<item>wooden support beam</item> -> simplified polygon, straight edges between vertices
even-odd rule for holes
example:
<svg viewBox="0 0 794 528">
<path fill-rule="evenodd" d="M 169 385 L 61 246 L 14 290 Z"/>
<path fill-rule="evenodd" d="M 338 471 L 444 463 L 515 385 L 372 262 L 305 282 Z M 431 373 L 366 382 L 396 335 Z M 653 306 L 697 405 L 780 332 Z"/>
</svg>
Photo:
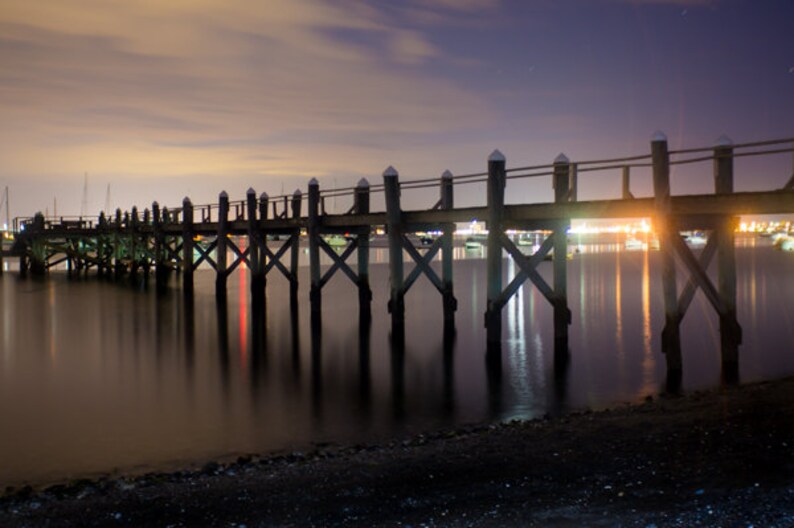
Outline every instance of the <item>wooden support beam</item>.
<svg viewBox="0 0 794 528">
<path fill-rule="evenodd" d="M 183 201 L 182 214 L 182 251 L 183 293 L 188 296 L 192 296 L 194 289 L 193 273 L 194 269 L 193 256 L 194 250 L 193 209 L 193 205 L 189 198 L 185 197 Z"/>
<path fill-rule="evenodd" d="M 440 239 L 436 240 L 424 255 L 420 254 L 407 237 L 402 237 L 403 247 L 416 264 L 415 267 L 405 280 L 404 285 L 404 295 L 408 291 L 417 278 L 423 273 L 425 274 L 437 290 L 443 295 L 444 291 L 444 285 L 442 280 L 430 266 L 430 263 L 441 248 L 442 242 Z"/>
<path fill-rule="evenodd" d="M 662 265 L 662 281 L 665 312 L 665 324 L 662 334 L 662 350 L 666 354 L 667 372 L 681 372 L 682 366 L 680 340 L 680 315 L 678 311 L 676 275 L 672 237 L 680 238 L 674 221 L 670 216 L 670 208 L 669 155 L 666 135 L 658 131 L 653 137 L 651 143 L 651 148 L 653 171 L 653 181 L 656 216 L 655 226 L 660 235 L 660 245 Z"/>
<path fill-rule="evenodd" d="M 535 268 L 553 248 L 555 240 L 553 236 L 547 237 L 536 252 L 529 257 L 524 255 L 503 232 L 501 239 L 502 246 L 511 256 L 519 267 L 520 271 L 502 293 L 499 299 L 499 307 L 503 307 L 528 278 L 554 307 L 558 301 L 555 291 L 545 281 Z M 570 311 L 566 315 L 570 322 Z"/>
<path fill-rule="evenodd" d="M 152 205 L 153 239 L 155 270 L 155 280 L 156 290 L 160 292 L 164 291 L 167 283 L 167 272 L 165 250 L 165 242 L 162 228 L 163 222 L 163 214 L 160 209 L 159 203 L 155 200 Z"/>
<path fill-rule="evenodd" d="M 215 289 L 216 297 L 222 297 L 226 295 L 226 289 L 228 273 L 228 244 L 229 228 L 228 224 L 229 204 L 229 198 L 226 191 L 222 191 L 219 196 L 218 217 L 216 243 L 216 274 Z"/>
<path fill-rule="evenodd" d="M 266 225 L 268 218 L 268 211 L 269 195 L 264 192 L 259 195 L 259 207 L 258 238 L 260 254 L 259 255 L 259 264 L 255 274 L 259 277 L 258 279 L 261 283 L 261 288 L 263 292 L 266 290 L 267 279 L 265 269 L 267 262 L 267 231 L 264 226 Z"/>
<path fill-rule="evenodd" d="M 735 378 L 733 371 L 738 375 L 738 348 L 742 341 L 742 329 L 737 320 L 736 305 L 736 282 L 735 235 L 736 219 L 729 216 L 722 218 L 722 223 L 718 229 L 718 290 L 724 309 L 720 316 L 721 351 L 723 370 L 730 378 Z M 715 185 L 715 193 L 720 194 L 733 194 L 733 144 L 729 138 L 722 136 L 714 150 L 714 160 L 713 164 Z"/>
<path fill-rule="evenodd" d="M 332 260 L 333 264 L 320 279 L 320 288 L 322 288 L 330 279 L 337 270 L 340 270 L 347 275 L 354 284 L 358 284 L 358 276 L 345 262 L 357 247 L 357 241 L 352 241 L 341 255 L 337 254 L 322 238 L 318 238 L 318 245 Z"/>
<path fill-rule="evenodd" d="M 320 244 L 321 242 L 319 210 L 320 195 L 319 184 L 317 178 L 312 178 L 309 182 L 308 187 L 308 220 L 307 231 L 309 247 L 310 281 L 310 308 L 312 313 L 317 313 L 321 312 L 322 293 L 322 280 L 320 266 Z"/>
<path fill-rule="evenodd" d="M 404 275 L 402 238 L 403 234 L 403 228 L 401 216 L 399 174 L 391 165 L 383 173 L 387 220 L 387 230 L 389 245 L 390 286 L 390 297 L 388 308 L 392 318 L 392 332 L 394 337 L 398 338 L 403 335 L 404 329 L 405 308 L 404 301 Z"/>
<path fill-rule="evenodd" d="M 441 243 L 442 263 L 442 281 L 443 287 L 442 291 L 443 313 L 445 335 L 455 328 L 455 313 L 457 309 L 457 300 L 454 295 L 453 280 L 453 237 L 456 226 L 452 223 L 445 223 L 442 227 Z M 447 169 L 441 176 L 439 208 L 443 210 L 454 210 L 454 189 L 453 174 Z"/>
<path fill-rule="evenodd" d="M 686 313 L 691 302 L 698 288 L 698 282 L 694 277 L 690 277 L 681 294 L 678 301 L 678 312 L 682 318 Z M 703 270 L 707 270 L 711 261 L 717 250 L 717 242 L 719 238 L 719 232 L 715 231 L 710 234 L 706 245 L 703 249 L 698 260 L 698 264 Z"/>
<path fill-rule="evenodd" d="M 297 229 L 291 239 L 292 243 L 291 248 L 290 273 L 290 293 L 292 302 L 297 302 L 298 284 L 298 271 L 299 257 L 300 235 L 300 229 Z M 301 219 L 302 192 L 297 188 L 293 194 L 291 202 L 292 212 L 292 219 L 297 220 Z M 285 200 L 285 218 L 287 217 L 286 202 Z"/>
<path fill-rule="evenodd" d="M 485 322 L 487 337 L 487 343 L 490 347 L 501 342 L 501 306 L 499 302 L 502 291 L 502 249 L 500 238 L 503 231 L 504 207 L 504 196 L 506 180 L 506 161 L 504 155 L 496 149 L 490 156 L 488 160 L 487 205 L 488 210 L 487 223 L 488 230 L 486 267 L 487 273 L 487 301 L 485 317 Z"/>
<path fill-rule="evenodd" d="M 139 216 L 137 207 L 133 205 L 128 225 L 129 252 L 130 266 L 130 280 L 134 281 L 137 276 L 140 266 L 140 254 L 141 252 L 138 238 Z"/>
<path fill-rule="evenodd" d="M 555 300 L 554 304 L 554 320 L 555 352 L 568 351 L 568 326 L 571 322 L 571 315 L 567 303 L 567 231 L 570 225 L 570 220 L 560 220 L 552 234 L 554 248 L 553 252 L 553 279 Z M 553 183 L 555 194 L 555 204 L 565 203 L 569 201 L 569 191 L 571 187 L 570 174 L 570 164 L 568 159 L 564 154 L 560 154 L 554 161 L 553 172 Z"/>
<path fill-rule="evenodd" d="M 280 260 L 286 253 L 289 249 L 293 248 L 295 235 L 292 235 L 275 254 L 265 245 L 262 248 L 268 260 L 264 270 L 265 276 L 271 269 L 275 268 L 279 269 L 286 278 L 292 282 L 291 272 Z"/>
<path fill-rule="evenodd" d="M 371 318 L 371 306 L 372 294 L 369 282 L 369 258 L 370 238 L 371 228 L 367 226 L 357 234 L 357 250 L 358 264 L 357 269 L 360 319 L 365 327 Z M 354 214 L 361 215 L 369 214 L 370 208 L 370 186 L 368 181 L 364 177 L 358 183 L 354 192 Z"/>
<path fill-rule="evenodd" d="M 117 208 L 115 214 L 113 245 L 113 262 L 114 278 L 118 281 L 124 273 L 123 255 L 124 251 L 123 239 L 121 235 L 122 231 L 122 212 L 120 208 Z"/>
<path fill-rule="evenodd" d="M 253 188 L 248 188 L 246 195 L 247 233 L 249 257 L 249 268 L 251 277 L 250 288 L 253 306 L 261 306 L 261 303 L 264 299 L 264 293 L 263 276 L 260 272 L 260 252 L 261 236 L 258 227 L 258 206 L 256 194 Z M 255 322 L 256 325 L 262 322 Z"/>
</svg>

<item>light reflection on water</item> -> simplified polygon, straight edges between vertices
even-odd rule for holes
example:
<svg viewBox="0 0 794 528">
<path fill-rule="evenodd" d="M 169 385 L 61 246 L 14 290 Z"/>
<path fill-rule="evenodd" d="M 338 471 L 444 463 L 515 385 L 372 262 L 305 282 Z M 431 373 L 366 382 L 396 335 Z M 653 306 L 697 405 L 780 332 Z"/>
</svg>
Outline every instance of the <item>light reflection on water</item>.
<svg viewBox="0 0 794 528">
<path fill-rule="evenodd" d="M 569 363 L 554 363 L 552 309 L 539 291 L 526 285 L 505 307 L 502 358 L 486 358 L 483 322 L 485 270 L 482 254 L 456 248 L 455 293 L 459 301 L 456 336 L 443 335 L 441 298 L 426 279 L 420 279 L 407 295 L 406 346 L 396 347 L 389 339 L 387 266 L 372 264 L 373 320 L 370 326 L 359 326 L 356 288 L 340 273 L 324 288 L 321 331 L 311 332 L 307 297 L 308 269 L 301 268 L 299 305 L 290 307 L 287 282 L 281 276 L 269 275 L 266 310 L 253 312 L 248 297 L 249 275 L 238 271 L 229 278 L 227 304 L 215 305 L 213 273 L 198 272 L 195 301 L 185 303 L 177 287 L 159 297 L 150 291 L 94 280 L 70 280 L 56 271 L 47 281 L 21 280 L 11 272 L 0 279 L 2 310 L 0 365 L 0 481 L 2 485 L 52 481 L 106 472 L 167 468 L 234 454 L 302 449 L 317 441 L 363 442 L 414 431 L 486 421 L 525 418 L 620 401 L 635 401 L 660 390 L 664 381 L 664 359 L 658 349 L 663 318 L 658 252 L 625 251 L 620 244 L 584 246 L 569 264 L 568 290 L 572 316 Z M 739 319 L 744 328 L 744 343 L 740 349 L 740 371 L 743 382 L 794 373 L 794 280 L 792 255 L 741 241 L 737 250 Z M 685 390 L 716 385 L 720 379 L 718 322 L 699 292 L 682 326 Z M 540 263 L 540 274 L 551 284 L 551 264 Z M 372 262 L 386 262 L 386 250 L 374 248 Z M 505 285 L 518 267 L 505 259 Z"/>
</svg>

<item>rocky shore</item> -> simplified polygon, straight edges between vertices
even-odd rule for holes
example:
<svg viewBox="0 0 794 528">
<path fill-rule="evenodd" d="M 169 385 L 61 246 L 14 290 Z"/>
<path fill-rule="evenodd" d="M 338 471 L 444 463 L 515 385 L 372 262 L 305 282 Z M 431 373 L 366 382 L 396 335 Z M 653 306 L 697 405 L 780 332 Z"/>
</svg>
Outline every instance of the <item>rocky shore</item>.
<svg viewBox="0 0 794 528">
<path fill-rule="evenodd" d="M 208 463 L 202 470 L 73 483 L 41 490 L 9 490 L 0 501 L 0 526 L 323 526 L 637 526 L 644 527 L 687 526 L 794 527 L 794 378 L 780 380 L 672 397 L 649 398 L 644 404 L 569 415 L 562 418 L 435 432 L 381 445 L 348 446 L 320 445 L 313 452 L 245 457 L 232 464 Z"/>
</svg>

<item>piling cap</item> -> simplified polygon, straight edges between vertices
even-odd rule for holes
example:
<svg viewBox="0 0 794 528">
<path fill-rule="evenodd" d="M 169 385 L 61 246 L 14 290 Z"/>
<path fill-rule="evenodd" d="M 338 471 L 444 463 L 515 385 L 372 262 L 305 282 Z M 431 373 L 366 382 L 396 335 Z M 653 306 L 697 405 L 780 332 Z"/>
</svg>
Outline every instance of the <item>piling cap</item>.
<svg viewBox="0 0 794 528">
<path fill-rule="evenodd" d="M 308 184 L 310 186 L 319 186 L 319 181 L 317 180 L 318 179 L 314 177 L 312 178 L 311 178 Z"/>
<path fill-rule="evenodd" d="M 393 166 L 388 166 L 383 173 L 383 177 L 395 177 L 399 176 L 397 171 Z"/>
<path fill-rule="evenodd" d="M 219 195 L 220 198 L 223 199 L 228 199 L 228 195 L 226 191 L 222 191 Z"/>
<path fill-rule="evenodd" d="M 246 193 L 246 195 L 255 195 L 255 190 L 251 187 L 250 186 Z"/>
<path fill-rule="evenodd" d="M 156 201 L 155 200 L 152 204 L 152 208 L 154 208 L 159 207 L 159 203 Z"/>
<path fill-rule="evenodd" d="M 302 195 L 302 191 L 300 189 L 296 189 L 293 194 L 293 196 L 298 196 Z"/>
<path fill-rule="evenodd" d="M 660 141 L 667 141 L 667 137 L 662 131 L 658 130 L 653 134 L 653 135 L 651 139 L 655 142 Z"/>
<path fill-rule="evenodd" d="M 260 195 L 260 200 L 265 201 L 267 201 L 269 198 L 268 194 L 266 192 L 262 192 Z"/>
<path fill-rule="evenodd" d="M 564 153 L 561 153 L 555 158 L 554 163 L 557 164 L 568 164 L 570 160 L 569 159 Z"/>
<path fill-rule="evenodd" d="M 190 204 L 191 202 L 190 198 L 186 196 L 183 200 L 183 204 Z"/>
<path fill-rule="evenodd" d="M 358 182 L 357 184 L 357 188 L 368 188 L 370 185 L 367 179 L 362 177 Z"/>
<path fill-rule="evenodd" d="M 488 159 L 489 162 L 503 162 L 506 160 L 504 155 L 497 149 L 495 149 L 490 155 Z"/>
<path fill-rule="evenodd" d="M 733 146 L 733 141 L 726 135 L 721 135 L 716 141 L 715 146 L 720 147 L 728 147 Z"/>
<path fill-rule="evenodd" d="M 449 179 L 453 178 L 453 175 L 451 171 L 449 170 L 445 170 L 442 174 L 442 178 L 445 179 Z"/>
</svg>

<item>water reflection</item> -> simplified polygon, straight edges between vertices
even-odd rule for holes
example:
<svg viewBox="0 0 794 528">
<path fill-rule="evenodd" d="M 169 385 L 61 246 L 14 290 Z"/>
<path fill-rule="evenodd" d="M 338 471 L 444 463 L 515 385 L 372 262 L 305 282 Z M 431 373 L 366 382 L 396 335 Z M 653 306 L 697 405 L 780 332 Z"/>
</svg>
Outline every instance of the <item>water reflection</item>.
<svg viewBox="0 0 794 528">
<path fill-rule="evenodd" d="M 5 485 L 114 468 L 159 467 L 175 460 L 200 460 L 227 454 L 301 448 L 314 441 L 364 442 L 384 435 L 494 420 L 534 417 L 656 394 L 664 381 L 664 362 L 657 359 L 662 310 L 657 252 L 588 252 L 568 262 L 573 323 L 570 327 L 570 354 L 554 354 L 553 309 L 533 285 L 527 283 L 505 307 L 505 338 L 501 348 L 485 352 L 483 261 L 472 260 L 455 262 L 455 289 L 459 304 L 457 332 L 445 332 L 436 289 L 414 288 L 407 305 L 404 339 L 393 339 L 385 305 L 388 294 L 388 267 L 371 266 L 372 319 L 358 319 L 358 291 L 346 281 L 328 281 L 322 320 L 313 317 L 303 296 L 290 303 L 290 285 L 283 277 L 271 278 L 260 301 L 250 299 L 248 273 L 230 277 L 227 299 L 216 300 L 212 273 L 197 272 L 195 296 L 184 297 L 174 284 L 158 295 L 87 279 L 61 280 L 56 273 L 47 282 L 21 281 L 11 274 L 0 278 L 0 299 L 5 303 L 0 326 L 0 419 L 11 433 L 0 436 L 0 481 Z M 794 373 L 791 353 L 794 288 L 790 255 L 756 248 L 737 251 L 739 314 L 746 333 L 740 356 L 743 379 L 749 380 Z M 685 360 L 686 389 L 719 384 L 719 353 L 705 331 L 711 313 L 693 309 L 681 334 L 688 351 Z M 552 266 L 542 262 L 538 272 L 549 278 Z M 508 260 L 506 277 L 517 270 Z M 767 282 L 753 272 L 768 274 Z"/>
</svg>

